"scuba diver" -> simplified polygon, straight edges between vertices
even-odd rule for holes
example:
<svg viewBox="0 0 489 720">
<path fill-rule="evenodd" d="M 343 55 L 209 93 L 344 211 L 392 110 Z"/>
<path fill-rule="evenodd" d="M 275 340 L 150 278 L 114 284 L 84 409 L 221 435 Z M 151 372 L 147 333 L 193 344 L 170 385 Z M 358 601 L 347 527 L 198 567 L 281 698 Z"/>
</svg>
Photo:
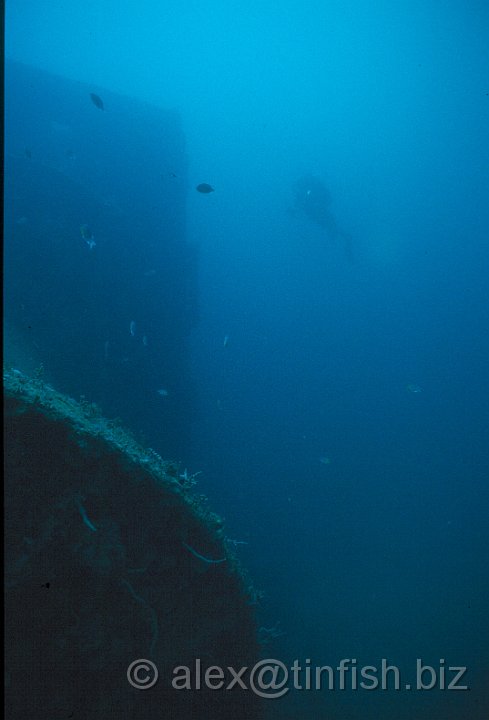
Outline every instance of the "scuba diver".
<svg viewBox="0 0 489 720">
<path fill-rule="evenodd" d="M 331 200 L 330 193 L 326 187 L 318 177 L 312 175 L 304 176 L 297 180 L 293 187 L 295 198 L 295 207 L 318 225 L 325 230 L 328 239 L 334 242 L 339 241 L 343 244 L 347 256 L 350 261 L 353 261 L 351 242 L 351 236 L 339 228 L 334 217 L 329 208 Z"/>
</svg>

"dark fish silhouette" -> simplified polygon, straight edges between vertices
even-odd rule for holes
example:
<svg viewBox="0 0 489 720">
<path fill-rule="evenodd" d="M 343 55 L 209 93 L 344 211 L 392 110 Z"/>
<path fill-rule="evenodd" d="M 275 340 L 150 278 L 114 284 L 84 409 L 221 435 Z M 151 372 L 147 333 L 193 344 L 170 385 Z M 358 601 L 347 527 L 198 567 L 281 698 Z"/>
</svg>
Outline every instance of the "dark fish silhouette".
<svg viewBox="0 0 489 720">
<path fill-rule="evenodd" d="M 196 186 L 196 190 L 201 193 L 207 194 L 208 193 L 214 192 L 214 188 L 210 185 L 206 183 L 202 183 Z"/>
<path fill-rule="evenodd" d="M 104 104 L 101 98 L 97 95 L 93 93 L 90 93 L 90 97 L 93 103 L 98 109 L 103 110 L 104 110 Z"/>
</svg>

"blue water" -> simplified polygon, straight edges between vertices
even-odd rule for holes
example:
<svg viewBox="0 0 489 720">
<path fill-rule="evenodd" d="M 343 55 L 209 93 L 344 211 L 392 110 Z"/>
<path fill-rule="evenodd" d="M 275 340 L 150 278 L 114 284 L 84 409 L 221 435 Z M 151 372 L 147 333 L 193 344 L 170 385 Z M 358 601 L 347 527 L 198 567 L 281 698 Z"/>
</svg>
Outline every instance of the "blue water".
<svg viewBox="0 0 489 720">
<path fill-rule="evenodd" d="M 356 658 L 358 666 L 396 664 L 411 682 L 418 658 L 428 665 L 465 666 L 468 691 L 297 690 L 267 705 L 267 718 L 485 720 L 489 715 L 488 593 L 489 421 L 489 148 L 488 9 L 484 2 L 289 1 L 123 2 L 54 3 L 43 0 L 20 0 L 6 4 L 7 57 L 96 88 L 98 93 L 118 93 L 177 114 L 185 137 L 186 216 L 179 226 L 195 256 L 181 250 L 182 274 L 164 281 L 186 289 L 178 316 L 141 281 L 138 301 L 122 313 L 124 261 L 138 239 L 109 223 L 93 253 L 80 240 L 66 286 L 87 287 L 111 268 L 106 305 L 73 304 L 71 342 L 81 353 L 72 352 L 68 370 L 55 352 L 30 348 L 62 391 L 89 395 L 108 413 L 130 385 L 142 390 L 122 413 L 134 431 L 144 431 L 155 448 L 199 475 L 198 491 L 208 495 L 213 509 L 225 516 L 228 535 L 240 542 L 237 551 L 263 594 L 259 624 L 283 631 L 264 651 L 288 664 L 338 665 L 342 658 Z M 133 177 L 129 159 L 144 151 L 127 140 L 114 142 L 113 184 L 125 178 L 132 215 L 142 234 L 153 230 L 148 205 L 166 214 L 172 186 L 156 192 L 142 182 L 147 166 Z M 170 359 L 163 372 L 131 345 L 128 322 L 135 320 L 140 334 L 149 313 L 148 337 L 153 347 L 166 347 L 159 325 L 183 327 L 186 382 L 182 388 L 178 367 Z M 128 318 L 118 353 L 130 359 L 128 371 L 115 371 L 103 386 L 84 387 L 83 378 L 90 351 L 100 361 L 111 323 L 108 307 Z M 340 237 L 303 211 L 294 193 L 294 183 L 312 174 L 330 191 L 328 210 Z M 64 122 L 81 134 L 102 117 L 87 98 L 86 117 L 67 99 Z M 151 263 L 140 270 L 164 272 L 167 246 L 151 248 Z M 6 149 L 14 155 L 26 140 L 20 127 L 10 129 Z M 33 192 L 21 201 L 33 214 L 42 212 L 43 199 Z M 178 414 L 186 433 L 165 431 L 172 413 Z M 63 285 L 50 286 L 51 303 L 63 302 Z M 169 382 L 168 407 L 155 393 Z M 216 190 L 206 196 L 194 190 L 203 181 Z M 12 268 L 26 260 L 14 247 Z M 119 139 L 108 105 L 105 120 Z M 98 223 L 80 210 L 78 222 Z M 80 152 L 68 170 L 75 178 Z M 57 337 L 55 324 L 42 337 Z"/>
</svg>

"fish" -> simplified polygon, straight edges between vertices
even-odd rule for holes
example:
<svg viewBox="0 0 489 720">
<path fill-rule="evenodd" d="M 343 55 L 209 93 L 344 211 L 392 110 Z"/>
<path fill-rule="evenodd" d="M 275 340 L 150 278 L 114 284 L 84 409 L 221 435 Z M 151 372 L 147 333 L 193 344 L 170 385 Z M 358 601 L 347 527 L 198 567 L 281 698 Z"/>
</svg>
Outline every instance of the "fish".
<svg viewBox="0 0 489 720">
<path fill-rule="evenodd" d="M 149 346 L 148 345 L 148 339 L 146 335 L 143 335 L 142 342 L 145 347 Z"/>
<path fill-rule="evenodd" d="M 201 193 L 206 194 L 213 192 L 214 192 L 214 188 L 210 185 L 206 183 L 201 183 L 196 186 L 196 190 Z"/>
<path fill-rule="evenodd" d="M 157 394 L 162 397 L 166 397 L 168 396 L 168 392 L 166 389 L 162 388 L 157 390 Z"/>
<path fill-rule="evenodd" d="M 133 336 L 134 337 L 136 333 L 136 324 L 134 320 L 130 322 L 130 326 L 129 327 L 131 336 Z"/>
<path fill-rule="evenodd" d="M 102 100 L 98 95 L 94 93 L 90 93 L 90 97 L 94 105 L 99 109 L 103 111 L 104 109 L 104 104 Z"/>
</svg>

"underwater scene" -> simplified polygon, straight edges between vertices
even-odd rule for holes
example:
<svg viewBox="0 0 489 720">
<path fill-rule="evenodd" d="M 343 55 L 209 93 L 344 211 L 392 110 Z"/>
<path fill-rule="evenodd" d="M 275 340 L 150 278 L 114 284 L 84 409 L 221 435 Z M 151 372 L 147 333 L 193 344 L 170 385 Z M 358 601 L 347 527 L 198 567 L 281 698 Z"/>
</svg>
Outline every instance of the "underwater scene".
<svg viewBox="0 0 489 720">
<path fill-rule="evenodd" d="M 6 718 L 18 720 L 488 720 L 489 706 L 489 5 L 479 1 L 267 0 L 85 0 L 7 0 L 5 12 L 4 139 L 4 346 Z"/>
</svg>

